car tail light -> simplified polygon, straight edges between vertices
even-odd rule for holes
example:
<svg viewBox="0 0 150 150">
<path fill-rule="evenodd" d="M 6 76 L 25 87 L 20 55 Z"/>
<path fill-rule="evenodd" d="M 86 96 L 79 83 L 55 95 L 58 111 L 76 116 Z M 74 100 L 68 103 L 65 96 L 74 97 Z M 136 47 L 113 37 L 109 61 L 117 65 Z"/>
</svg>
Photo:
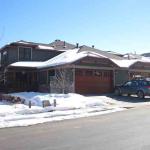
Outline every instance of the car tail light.
<svg viewBox="0 0 150 150">
<path fill-rule="evenodd" d="M 150 89 L 150 86 L 146 86 L 144 87 Z"/>
</svg>

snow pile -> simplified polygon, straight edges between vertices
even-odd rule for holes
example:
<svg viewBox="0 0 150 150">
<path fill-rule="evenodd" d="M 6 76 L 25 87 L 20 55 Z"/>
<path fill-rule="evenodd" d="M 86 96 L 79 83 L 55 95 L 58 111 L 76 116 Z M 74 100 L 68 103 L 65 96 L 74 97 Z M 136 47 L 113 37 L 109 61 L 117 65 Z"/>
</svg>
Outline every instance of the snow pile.
<svg viewBox="0 0 150 150">
<path fill-rule="evenodd" d="M 66 94 L 50 94 L 46 93 L 28 92 L 23 92 L 19 93 L 14 93 L 10 95 L 20 97 L 26 100 L 24 104 L 12 104 L 8 103 L 5 101 L 0 102 L 0 128 L 18 126 L 26 126 L 35 124 L 40 123 L 62 120 L 67 119 L 71 119 L 75 118 L 93 116 L 107 113 L 114 112 L 124 110 L 124 108 L 121 108 L 115 105 L 109 104 L 107 100 L 105 100 L 105 98 L 100 99 L 90 98 L 77 94 L 72 93 Z M 48 100 L 50 102 L 51 106 L 45 107 L 41 107 L 44 100 Z M 32 104 L 32 106 L 30 109 L 28 105 L 30 100 Z M 54 107 L 54 99 L 55 99 L 57 103 L 56 107 Z"/>
<path fill-rule="evenodd" d="M 31 102 L 31 105 L 36 106 L 43 106 L 43 101 L 47 100 L 51 103 L 50 104 L 54 105 L 54 100 L 56 100 L 57 106 L 57 107 L 63 109 L 61 108 L 68 109 L 66 108 L 70 109 L 74 109 L 87 107 L 85 105 L 86 97 L 85 97 L 81 95 L 72 93 L 66 94 L 52 94 L 46 93 L 30 92 L 21 92 L 19 93 L 14 93 L 10 95 L 15 96 L 16 96 L 26 100 L 25 101 L 24 104 L 27 105 L 29 105 L 29 102 Z"/>
</svg>

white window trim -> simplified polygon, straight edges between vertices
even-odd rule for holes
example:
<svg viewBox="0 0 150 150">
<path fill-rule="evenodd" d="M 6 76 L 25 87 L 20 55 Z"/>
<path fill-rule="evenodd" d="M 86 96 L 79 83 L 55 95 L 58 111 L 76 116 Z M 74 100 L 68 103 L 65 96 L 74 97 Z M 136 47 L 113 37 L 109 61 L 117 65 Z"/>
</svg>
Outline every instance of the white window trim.
<svg viewBox="0 0 150 150">
<path fill-rule="evenodd" d="M 19 58 L 19 48 L 30 48 L 31 50 L 31 62 L 32 60 L 32 52 L 33 48 L 32 47 L 22 46 L 18 46 L 18 61 L 20 61 Z"/>
</svg>

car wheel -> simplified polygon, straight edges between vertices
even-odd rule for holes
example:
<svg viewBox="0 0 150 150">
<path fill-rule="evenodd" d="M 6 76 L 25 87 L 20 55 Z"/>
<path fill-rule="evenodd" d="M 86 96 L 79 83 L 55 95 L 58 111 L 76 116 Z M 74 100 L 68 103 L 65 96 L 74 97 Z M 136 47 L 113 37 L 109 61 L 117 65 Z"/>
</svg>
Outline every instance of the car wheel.
<svg viewBox="0 0 150 150">
<path fill-rule="evenodd" d="M 144 98 L 144 94 L 143 91 L 138 91 L 137 95 L 139 99 L 140 97 L 140 99 Z"/>
<path fill-rule="evenodd" d="M 120 96 L 121 96 L 121 90 L 117 88 L 116 90 L 115 88 L 115 95 Z"/>
</svg>

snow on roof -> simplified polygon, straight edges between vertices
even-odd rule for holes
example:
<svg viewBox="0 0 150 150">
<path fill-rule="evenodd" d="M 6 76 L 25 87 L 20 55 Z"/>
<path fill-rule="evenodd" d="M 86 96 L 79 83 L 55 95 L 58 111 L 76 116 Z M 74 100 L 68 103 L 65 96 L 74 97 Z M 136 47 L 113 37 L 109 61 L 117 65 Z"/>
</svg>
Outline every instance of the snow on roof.
<svg viewBox="0 0 150 150">
<path fill-rule="evenodd" d="M 29 44 L 29 42 L 24 41 L 20 40 L 22 41 L 17 41 L 17 43 L 25 44 Z"/>
<path fill-rule="evenodd" d="M 24 61 L 22 62 L 21 60 L 20 62 L 16 62 L 9 65 L 15 67 L 26 67 L 31 68 L 29 67 L 33 68 L 36 68 L 42 64 L 44 62 L 34 62 L 32 61 L 28 62 Z"/>
<path fill-rule="evenodd" d="M 128 60 L 128 59 L 121 60 L 111 59 L 114 63 L 120 67 L 127 68 L 134 64 L 138 62 L 149 63 L 150 63 L 150 59 L 143 57 L 140 59 L 132 59 Z"/>
<path fill-rule="evenodd" d="M 120 67 L 127 68 L 134 64 L 134 63 L 138 61 L 136 59 L 132 60 L 126 60 L 128 59 L 121 60 L 111 59 L 111 61 L 112 61 L 117 65 Z"/>
<path fill-rule="evenodd" d="M 62 53 L 59 55 L 45 62 L 40 66 L 37 68 L 44 68 L 54 66 L 62 65 L 70 63 L 72 63 L 87 56 L 96 57 L 101 57 L 106 58 L 105 56 L 92 52 L 87 52 L 89 51 L 83 52 L 79 52 L 78 53 L 79 49 L 72 49 L 74 50 L 69 50 L 63 53 Z"/>
<path fill-rule="evenodd" d="M 142 56 L 137 54 L 128 53 L 123 56 L 124 58 L 135 59 L 141 59 Z"/>
<path fill-rule="evenodd" d="M 43 45 L 39 43 L 32 43 L 34 42 L 30 43 L 32 42 L 21 41 L 17 41 L 17 43 L 29 45 L 30 44 L 36 44 L 38 49 L 51 50 L 55 50 L 53 47 L 47 44 L 48 45 L 44 44 L 46 45 L 43 44 Z M 59 51 L 61 51 L 60 49 Z M 62 51 L 64 51 L 63 49 Z"/>
<path fill-rule="evenodd" d="M 54 48 L 50 46 L 38 45 L 38 49 L 45 49 L 54 50 Z"/>
<path fill-rule="evenodd" d="M 94 52 L 82 51 L 84 52 L 78 52 L 79 49 L 74 49 L 72 50 L 73 49 L 69 50 L 60 54 L 57 56 L 53 58 L 43 62 L 17 62 L 10 65 L 10 66 L 17 67 L 35 67 L 40 69 L 41 68 L 45 68 L 55 66 L 67 64 L 72 63 L 78 60 L 88 56 L 102 58 L 100 57 L 106 58 L 108 58 L 104 56 L 99 54 L 98 54 Z"/>
<path fill-rule="evenodd" d="M 148 61 L 150 61 L 150 57 L 147 57 L 143 56 L 142 55 L 141 60 L 146 61 L 150 62 Z"/>
<path fill-rule="evenodd" d="M 137 62 L 150 63 L 150 59 L 143 57 L 140 59 L 130 59 L 132 60 L 125 59 L 121 60 L 115 59 L 110 59 L 110 58 L 95 52 L 89 51 L 83 51 L 79 52 L 79 48 L 75 48 L 77 49 L 71 49 L 60 54 L 53 58 L 43 62 L 17 62 L 10 65 L 10 66 L 19 67 L 34 67 L 39 69 L 44 68 L 56 66 L 68 64 L 72 63 L 83 58 L 88 56 L 92 57 L 103 58 L 107 58 L 111 60 L 113 62 L 118 66 L 120 67 L 127 68 L 136 63 Z"/>
</svg>

